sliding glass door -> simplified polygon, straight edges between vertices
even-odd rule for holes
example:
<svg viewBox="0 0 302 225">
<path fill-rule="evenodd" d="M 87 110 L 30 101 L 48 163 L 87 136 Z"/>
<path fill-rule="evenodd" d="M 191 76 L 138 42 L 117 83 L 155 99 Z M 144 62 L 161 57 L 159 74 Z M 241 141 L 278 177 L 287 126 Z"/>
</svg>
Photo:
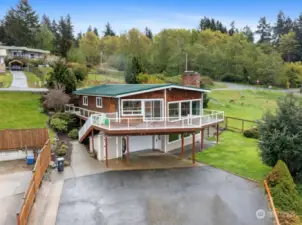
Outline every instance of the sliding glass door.
<svg viewBox="0 0 302 225">
<path fill-rule="evenodd" d="M 146 121 L 154 121 L 163 120 L 162 112 L 163 110 L 162 100 L 145 100 L 144 103 L 144 110 L 145 108 L 144 119 Z"/>
<path fill-rule="evenodd" d="M 191 116 L 200 116 L 201 114 L 201 101 L 199 100 L 187 100 L 189 101 L 170 102 L 168 105 L 168 109 L 169 121 L 174 121 L 179 120 L 186 117 Z"/>
</svg>

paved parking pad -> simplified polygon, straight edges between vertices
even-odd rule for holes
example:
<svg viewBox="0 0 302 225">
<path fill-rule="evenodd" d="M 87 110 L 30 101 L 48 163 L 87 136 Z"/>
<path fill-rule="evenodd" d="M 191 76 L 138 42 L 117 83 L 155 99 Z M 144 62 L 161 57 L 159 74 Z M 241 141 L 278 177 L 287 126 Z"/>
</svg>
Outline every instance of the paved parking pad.
<svg viewBox="0 0 302 225">
<path fill-rule="evenodd" d="M 257 184 L 208 166 L 201 167 L 158 170 L 124 171 L 112 171 L 66 180 L 62 191 L 56 225 L 63 225 L 67 224 L 78 225 L 82 224 L 89 225 L 97 224 L 102 225 L 183 225 L 198 225 L 202 224 L 209 225 L 269 225 L 273 224 L 268 208 L 268 203 L 264 194 L 264 190 Z M 264 218 L 258 219 L 256 215 L 257 210 L 264 210 L 265 214 Z"/>
</svg>

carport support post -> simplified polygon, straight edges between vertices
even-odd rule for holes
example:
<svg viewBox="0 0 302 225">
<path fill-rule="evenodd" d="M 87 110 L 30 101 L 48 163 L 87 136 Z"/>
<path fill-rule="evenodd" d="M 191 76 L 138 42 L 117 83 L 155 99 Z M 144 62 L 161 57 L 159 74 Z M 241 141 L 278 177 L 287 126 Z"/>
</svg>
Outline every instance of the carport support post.
<svg viewBox="0 0 302 225">
<path fill-rule="evenodd" d="M 81 117 L 80 120 L 80 128 L 82 128 L 83 124 Z"/>
<path fill-rule="evenodd" d="M 93 154 L 94 150 L 94 131 L 92 128 L 91 135 L 91 143 L 92 141 L 91 146 L 92 146 L 91 149 L 92 147 L 91 151 Z"/>
<path fill-rule="evenodd" d="M 218 145 L 219 139 L 219 124 L 217 124 L 216 127 L 216 142 Z"/>
<path fill-rule="evenodd" d="M 202 128 L 201 131 L 201 146 L 200 146 L 202 150 L 204 147 L 204 128 Z"/>
<path fill-rule="evenodd" d="M 105 136 L 105 145 L 106 159 L 106 168 L 108 168 L 108 138 L 109 137 Z"/>
<path fill-rule="evenodd" d="M 126 143 L 127 141 L 126 146 L 126 150 L 127 152 L 126 153 L 127 163 L 129 163 L 129 136 L 127 136 L 127 139 Z"/>
<path fill-rule="evenodd" d="M 192 136 L 192 163 L 195 164 L 195 133 L 193 133 Z"/>
<path fill-rule="evenodd" d="M 182 132 L 181 137 L 181 157 L 184 158 L 184 135 Z"/>
</svg>

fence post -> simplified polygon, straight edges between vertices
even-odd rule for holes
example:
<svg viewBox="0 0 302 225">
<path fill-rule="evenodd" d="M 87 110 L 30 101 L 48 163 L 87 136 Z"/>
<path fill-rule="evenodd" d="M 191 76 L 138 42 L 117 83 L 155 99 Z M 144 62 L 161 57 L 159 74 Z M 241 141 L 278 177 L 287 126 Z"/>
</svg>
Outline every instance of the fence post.
<svg viewBox="0 0 302 225">
<path fill-rule="evenodd" d="M 226 121 L 225 126 L 226 131 L 228 128 L 228 117 L 225 117 Z"/>
<path fill-rule="evenodd" d="M 244 131 L 244 120 L 242 120 L 242 134 Z"/>
</svg>

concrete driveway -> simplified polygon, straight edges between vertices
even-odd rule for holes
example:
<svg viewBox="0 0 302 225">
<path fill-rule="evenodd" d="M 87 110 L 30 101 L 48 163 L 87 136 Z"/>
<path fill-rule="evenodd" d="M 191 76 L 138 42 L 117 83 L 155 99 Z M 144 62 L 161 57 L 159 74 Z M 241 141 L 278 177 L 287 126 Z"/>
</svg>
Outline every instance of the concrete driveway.
<svg viewBox="0 0 302 225">
<path fill-rule="evenodd" d="M 10 71 L 13 77 L 13 82 L 12 80 L 11 88 L 28 88 L 27 81 L 27 79 L 23 71 Z"/>
<path fill-rule="evenodd" d="M 0 174 L 0 210 L 1 214 L 0 219 L 0 225 L 16 225 L 16 213 L 20 208 L 24 193 L 26 190 L 31 178 L 32 172 L 30 171 L 22 171 L 18 172 L 4 174 Z"/>
<path fill-rule="evenodd" d="M 122 225 L 196 225 L 204 224 L 209 225 L 269 225 L 273 224 L 268 208 L 268 204 L 262 188 L 257 184 L 208 166 L 203 167 L 157 170 L 125 171 L 113 171 L 65 180 L 56 221 L 57 225 L 71 224 L 76 225 L 84 224 L 89 225 L 99 224 Z M 264 210 L 266 215 L 262 220 L 256 217 L 257 210 Z"/>
</svg>

